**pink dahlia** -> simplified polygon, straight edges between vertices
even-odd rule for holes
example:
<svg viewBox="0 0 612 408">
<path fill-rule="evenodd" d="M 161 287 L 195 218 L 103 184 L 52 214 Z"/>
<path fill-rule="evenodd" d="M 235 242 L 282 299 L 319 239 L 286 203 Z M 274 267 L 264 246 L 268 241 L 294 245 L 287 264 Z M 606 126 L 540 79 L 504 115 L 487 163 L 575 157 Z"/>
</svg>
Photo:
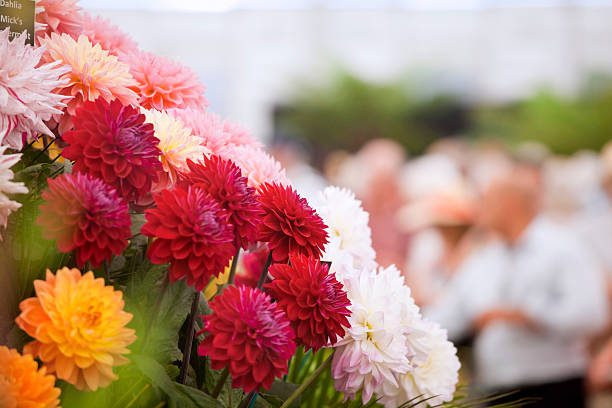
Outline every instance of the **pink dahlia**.
<svg viewBox="0 0 612 408">
<path fill-rule="evenodd" d="M 296 191 L 291 188 L 275 183 L 271 184 L 265 183 L 260 188 L 260 201 L 264 210 L 265 214 L 259 226 L 259 240 L 268 243 L 274 261 L 285 263 L 291 254 L 297 253 L 318 259 L 320 258 L 328 237 L 325 224 L 316 212 L 309 206 L 307 201 L 299 196 Z"/>
<path fill-rule="evenodd" d="M 125 57 L 130 66 L 130 72 L 136 80 L 139 91 L 139 103 L 144 108 L 162 110 L 180 107 L 204 108 L 208 103 L 204 96 L 205 87 L 198 79 L 194 71 L 179 62 L 147 52 L 137 52 Z"/>
<path fill-rule="evenodd" d="M 105 50 L 114 55 L 137 53 L 138 47 L 136 42 L 116 26 L 112 24 L 110 20 L 97 16 L 93 17 L 88 13 L 83 13 L 83 28 L 81 33 L 87 36 L 94 45 L 99 44 Z"/>
<path fill-rule="evenodd" d="M 53 93 L 53 90 L 66 84 L 67 80 L 59 78 L 70 69 L 60 66 L 59 62 L 41 65 L 39 63 L 45 48 L 35 48 L 25 43 L 26 35 L 22 34 L 9 41 L 10 31 L 7 27 L 0 32 L 0 145 L 7 145 L 14 149 L 20 150 L 25 142 L 41 133 L 54 137 L 53 133 L 44 123 L 54 115 L 61 114 L 65 105 L 62 101 L 66 100 L 66 96 Z"/>
<path fill-rule="evenodd" d="M 165 190 L 153 196 L 158 207 L 147 210 L 145 214 L 147 221 L 141 231 L 144 235 L 155 238 L 147 253 L 150 260 L 156 264 L 170 263 L 169 274 L 171 283 L 184 278 L 188 284 L 200 292 L 207 285 L 211 277 L 219 275 L 229 263 L 234 253 L 234 233 L 229 214 L 209 195 L 203 189 L 190 187 L 186 190 L 178 187 L 171 191 Z"/>
<path fill-rule="evenodd" d="M 230 145 L 228 151 L 222 155 L 232 160 L 242 169 L 242 173 L 248 178 L 249 185 L 253 187 L 257 188 L 264 183 L 277 183 L 283 185 L 290 185 L 289 181 L 284 170 L 281 166 L 279 162 L 266 153 L 263 149 L 254 147 L 249 145 Z"/>
<path fill-rule="evenodd" d="M 345 336 L 345 328 L 350 327 L 347 317 L 351 315 L 348 308 L 351 304 L 343 287 L 328 270 L 328 265 L 321 263 L 317 258 L 308 258 L 302 255 L 289 255 L 290 265 L 282 264 L 273 264 L 268 270 L 275 280 L 265 285 L 269 293 L 286 312 L 296 336 L 296 342 L 303 345 L 307 349 L 316 351 L 322 347 L 333 345 L 337 340 Z"/>
<path fill-rule="evenodd" d="M 205 157 L 203 163 L 188 162 L 190 172 L 185 175 L 184 184 L 190 185 L 201 188 L 213 197 L 230 215 L 230 221 L 234 228 L 236 248 L 246 249 L 249 244 L 256 241 L 258 224 L 263 212 L 255 194 L 255 190 L 247 185 L 247 179 L 243 177 L 239 168 L 232 161 L 223 159 L 213 154 L 209 159 Z"/>
<path fill-rule="evenodd" d="M 75 251 L 77 263 L 81 268 L 88 260 L 94 268 L 99 266 L 103 260 L 111 260 L 112 254 L 119 255 L 127 247 L 131 223 L 127 205 L 118 195 L 116 191 L 100 180 L 84 174 L 63 174 L 54 179 L 48 179 L 48 190 L 43 191 L 42 197 L 45 202 L 40 206 L 41 213 L 36 223 L 43 227 L 43 237 L 56 240 L 58 249 L 62 252 Z"/>
<path fill-rule="evenodd" d="M 242 387 L 245 392 L 256 391 L 261 387 L 269 389 L 275 377 L 279 377 L 288 372 L 288 361 L 295 351 L 296 346 L 293 340 L 295 336 L 285 314 L 278 304 L 271 301 L 269 296 L 257 289 L 244 286 L 239 287 L 229 286 L 209 304 L 214 314 L 202 317 L 205 323 L 204 329 L 198 334 L 210 333 L 198 346 L 198 354 L 209 356 L 213 370 L 228 367 L 232 380 L 232 387 L 237 388 Z"/>
<path fill-rule="evenodd" d="M 68 104 L 67 111 L 70 115 L 74 115 L 77 107 L 85 101 L 93 101 L 100 97 L 108 101 L 118 99 L 125 105 L 137 105 L 138 95 L 130 88 L 137 85 L 129 72 L 129 67 L 107 51 L 102 49 L 100 45 L 93 45 L 87 37 L 82 35 L 76 40 L 66 34 L 60 35 L 53 33 L 50 38 L 46 38 L 42 41 L 47 48 L 43 58 L 46 62 L 59 61 L 70 68 L 69 72 L 61 77 L 67 80 L 67 84 L 57 89 L 62 94 L 73 97 Z M 65 115 L 62 119 L 60 131 L 69 130 L 71 125 L 69 116 Z"/>
<path fill-rule="evenodd" d="M 82 23 L 81 9 L 77 4 L 79 0 L 36 0 L 36 23 L 44 25 L 44 29 L 40 31 L 37 30 L 37 36 L 39 40 L 46 35 L 51 35 L 52 33 L 63 34 L 67 34 L 76 39 L 81 31 Z"/>
<path fill-rule="evenodd" d="M 154 135 L 153 125 L 145 122 L 145 117 L 138 109 L 131 106 L 125 106 L 118 100 L 114 100 L 110 103 L 99 97 L 95 102 L 86 102 L 78 108 L 73 119 L 75 129 L 64 133 L 63 138 L 68 145 L 62 152 L 62 156 L 75 161 L 74 170 L 92 175 L 103 180 L 115 189 L 127 202 L 140 200 L 151 191 L 152 184 L 157 182 L 163 167 L 158 159 L 161 153 L 157 146 L 159 141 Z"/>
<path fill-rule="evenodd" d="M 245 130 L 241 127 L 226 120 L 222 122 L 219 116 L 209 111 L 200 109 L 188 108 L 183 109 L 170 109 L 169 113 L 182 121 L 185 125 L 191 129 L 193 134 L 201 139 L 201 143 L 209 149 L 212 153 L 224 156 L 228 156 L 235 145 L 247 145 L 256 148 L 261 147 L 261 143 L 257 141 Z"/>
</svg>

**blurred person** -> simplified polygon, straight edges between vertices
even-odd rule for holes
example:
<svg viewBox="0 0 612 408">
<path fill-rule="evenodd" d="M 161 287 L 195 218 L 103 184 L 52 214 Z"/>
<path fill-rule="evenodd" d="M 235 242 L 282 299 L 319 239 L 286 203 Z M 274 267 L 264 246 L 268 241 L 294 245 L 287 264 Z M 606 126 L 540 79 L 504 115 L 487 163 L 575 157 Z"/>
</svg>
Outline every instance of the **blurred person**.
<svg viewBox="0 0 612 408">
<path fill-rule="evenodd" d="M 542 398 L 533 406 L 544 407 L 584 407 L 583 381 L 588 364 L 587 337 L 604 325 L 608 317 L 608 305 L 600 269 L 589 251 L 572 231 L 539 214 L 537 183 L 524 172 L 506 176 L 490 185 L 483 197 L 479 224 L 496 234 L 496 239 L 470 256 L 456 273 L 443 297 L 425 311 L 426 316 L 448 328 L 450 339 L 457 340 L 469 334 L 474 334 L 474 355 L 477 384 L 488 392 L 503 393 L 515 390 L 521 390 L 506 399 L 511 401 L 526 397 Z"/>
<path fill-rule="evenodd" d="M 492 182 L 502 177 L 513 169 L 514 164 L 505 146 L 501 143 L 491 140 L 487 140 L 472 147 L 466 171 L 466 177 L 472 181 L 477 192 L 482 193 L 488 189 Z"/>
</svg>

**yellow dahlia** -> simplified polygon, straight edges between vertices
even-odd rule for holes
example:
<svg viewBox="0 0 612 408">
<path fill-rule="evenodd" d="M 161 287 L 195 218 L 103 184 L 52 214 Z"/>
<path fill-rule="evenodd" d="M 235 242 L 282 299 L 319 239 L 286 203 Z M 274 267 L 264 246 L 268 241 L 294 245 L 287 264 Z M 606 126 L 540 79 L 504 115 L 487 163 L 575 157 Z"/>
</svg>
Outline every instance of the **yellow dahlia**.
<svg viewBox="0 0 612 408">
<path fill-rule="evenodd" d="M 134 330 L 125 327 L 133 316 L 123 310 L 124 304 L 122 292 L 114 290 L 113 286 L 105 286 L 104 280 L 100 278 L 96 279 L 91 271 L 83 275 L 78 269 L 63 268 L 57 271 L 56 275 L 47 270 L 46 280 L 35 280 L 34 285 L 37 296 L 23 300 L 20 305 L 21 313 L 16 320 L 18 326 L 35 339 L 24 347 L 23 351 L 41 359 L 47 370 L 81 390 L 93 390 L 109 385 L 117 376 L 113 371 L 113 367 L 129 362 L 123 355 L 129 353 L 128 346 L 137 339 Z"/>
<path fill-rule="evenodd" d="M 76 108 L 85 101 L 95 101 L 99 96 L 110 102 L 117 97 L 124 105 L 138 105 L 138 96 L 134 90 L 138 85 L 129 72 L 128 65 L 119 61 L 117 57 L 102 49 L 99 44 L 93 45 L 85 35 L 80 35 L 77 41 L 67 34 L 59 35 L 53 32 L 50 36 L 41 41 L 48 48 L 43 57 L 44 62 L 60 61 L 71 69 L 68 73 L 64 74 L 60 79 L 68 78 L 69 82 L 57 91 L 62 94 L 73 97 L 67 104 L 67 110 L 70 115 L 74 115 Z"/>
<path fill-rule="evenodd" d="M 16 350 L 8 348 L 4 346 L 0 346 L 0 407 L 5 408 L 24 408 L 28 407 L 51 408 L 59 407 L 59 400 L 60 390 L 54 387 L 55 381 L 55 377 L 46 373 L 46 369 L 43 367 L 39 369 L 37 364 L 31 355 L 20 355 Z"/>
<path fill-rule="evenodd" d="M 160 141 L 158 147 L 161 151 L 160 159 L 164 172 L 159 181 L 153 188 L 154 192 L 173 186 L 176 183 L 179 173 L 189 173 L 189 168 L 187 164 L 187 159 L 197 162 L 202 161 L 204 156 L 210 155 L 210 151 L 207 147 L 200 145 L 201 139 L 193 135 L 190 129 L 186 127 L 182 121 L 162 111 L 142 109 L 147 122 L 154 125 L 155 136 Z"/>
</svg>

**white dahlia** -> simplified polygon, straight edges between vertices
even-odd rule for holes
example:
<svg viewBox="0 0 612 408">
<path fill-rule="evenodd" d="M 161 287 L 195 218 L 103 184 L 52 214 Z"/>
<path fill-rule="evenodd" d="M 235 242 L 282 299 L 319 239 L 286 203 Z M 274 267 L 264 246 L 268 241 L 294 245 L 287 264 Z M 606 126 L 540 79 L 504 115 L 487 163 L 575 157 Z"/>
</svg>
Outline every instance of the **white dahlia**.
<svg viewBox="0 0 612 408">
<path fill-rule="evenodd" d="M 58 79 L 69 70 L 60 66 L 60 62 L 53 62 L 39 66 L 39 61 L 45 51 L 45 47 L 37 48 L 25 44 L 26 36 L 22 34 L 9 41 L 9 28 L 0 32 L 0 145 L 7 145 L 14 149 L 19 150 L 23 147 L 23 142 L 42 133 L 53 137 L 54 135 L 44 122 L 51 119 L 52 115 L 62 113 L 62 108 L 67 106 L 61 102 L 68 97 L 52 93 L 53 90 L 66 84 L 68 80 Z"/>
<path fill-rule="evenodd" d="M 0 146 L 0 227 L 6 227 L 8 218 L 11 212 L 15 211 L 22 206 L 21 204 L 10 199 L 6 194 L 26 194 L 28 191 L 24 184 L 20 182 L 13 182 L 14 173 L 11 169 L 12 166 L 19 161 L 21 154 L 3 154 L 8 147 L 9 146 Z M 0 242 L 2 239 L 2 235 L 0 232 Z"/>
</svg>

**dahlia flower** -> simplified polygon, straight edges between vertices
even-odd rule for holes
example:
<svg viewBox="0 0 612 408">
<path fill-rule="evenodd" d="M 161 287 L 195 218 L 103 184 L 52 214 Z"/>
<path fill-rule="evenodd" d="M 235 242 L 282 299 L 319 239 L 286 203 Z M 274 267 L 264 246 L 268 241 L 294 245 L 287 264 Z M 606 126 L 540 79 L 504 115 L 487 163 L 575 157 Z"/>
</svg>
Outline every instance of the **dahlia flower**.
<svg viewBox="0 0 612 408">
<path fill-rule="evenodd" d="M 115 190 L 107 185 L 101 180 L 84 174 L 63 174 L 54 179 L 48 179 L 48 190 L 43 191 L 42 197 L 45 202 L 40 206 L 41 212 L 36 224 L 43 226 L 43 237 L 56 240 L 58 249 L 62 252 L 75 251 L 77 264 L 82 267 L 88 260 L 94 268 L 99 266 L 103 260 L 111 260 L 112 254 L 119 255 L 127 247 L 131 223 L 127 204 L 120 198 Z"/>
<path fill-rule="evenodd" d="M 138 109 L 131 106 L 125 106 L 118 100 L 114 100 L 110 103 L 99 97 L 95 102 L 86 102 L 78 108 L 73 118 L 74 130 L 63 133 L 63 139 L 68 145 L 61 154 L 71 160 L 75 160 L 74 171 L 88 174 L 94 177 L 104 180 L 106 184 L 116 189 L 119 195 L 128 202 L 138 200 L 151 192 L 152 184 L 158 181 L 162 166 L 158 158 L 161 153 L 158 147 L 159 141 L 154 135 L 153 125 L 145 122 L 145 117 Z"/>
<path fill-rule="evenodd" d="M 222 154 L 224 157 L 232 160 L 241 168 L 242 172 L 248 179 L 249 185 L 257 189 L 262 183 L 277 183 L 283 185 L 290 185 L 285 172 L 278 161 L 277 161 L 260 148 L 254 147 L 250 145 L 228 145 L 228 151 Z"/>
<path fill-rule="evenodd" d="M 53 33 L 50 37 L 40 41 L 48 48 L 43 58 L 46 62 L 59 61 L 70 68 L 69 72 L 61 77 L 68 80 L 67 84 L 58 88 L 58 92 L 73 97 L 68 103 L 67 111 L 70 115 L 74 115 L 77 107 L 85 101 L 93 101 L 100 97 L 108 101 L 118 99 L 125 105 L 131 104 L 136 105 L 138 101 L 138 95 L 130 88 L 136 86 L 136 82 L 129 73 L 129 67 L 107 51 L 102 49 L 99 44 L 93 45 L 85 35 L 80 35 L 77 41 L 66 34 L 60 35 Z M 60 133 L 70 128 L 70 117 L 65 115 L 60 123 Z"/>
<path fill-rule="evenodd" d="M 50 35 L 53 33 L 61 34 L 65 33 L 76 39 L 81 31 L 82 23 L 81 8 L 76 4 L 80 0 L 36 0 L 36 23 L 43 25 L 44 29 L 36 32 L 39 39 L 45 35 Z"/>
<path fill-rule="evenodd" d="M 367 403 L 375 392 L 379 390 L 386 382 L 398 387 L 398 376 L 410 370 L 412 352 L 408 346 L 405 337 L 409 329 L 402 323 L 402 316 L 394 298 L 388 295 L 394 289 L 388 286 L 386 281 L 380 278 L 373 270 L 363 271 L 358 275 L 345 279 L 344 285 L 351 303 L 349 320 L 350 326 L 344 338 L 335 345 L 335 351 L 332 363 L 332 376 L 335 380 L 335 388 L 351 399 L 361 390 L 363 404 Z"/>
<path fill-rule="evenodd" d="M 189 169 L 187 163 L 187 159 L 197 162 L 203 160 L 204 156 L 210 154 L 210 151 L 205 147 L 201 145 L 197 137 L 193 136 L 189 130 L 181 121 L 170 116 L 165 112 L 154 110 L 143 110 L 147 122 L 153 124 L 155 132 L 155 136 L 159 141 L 158 147 L 161 152 L 160 158 L 164 172 L 160 176 L 160 181 L 153 186 L 153 191 L 158 192 L 163 189 L 172 187 L 176 182 L 180 173 L 188 173 Z"/>
<path fill-rule="evenodd" d="M 99 44 L 105 50 L 114 55 L 135 53 L 138 49 L 138 44 L 116 26 L 112 24 L 110 20 L 97 16 L 93 17 L 88 13 L 83 13 L 83 27 L 80 34 L 86 35 L 94 45 Z"/>
<path fill-rule="evenodd" d="M 191 129 L 193 134 L 201 139 L 200 143 L 207 147 L 214 154 L 221 155 L 227 157 L 231 154 L 231 150 L 234 146 L 243 145 L 247 145 L 256 148 L 261 147 L 261 143 L 258 142 L 248 134 L 248 132 L 236 124 L 233 124 L 226 120 L 222 122 L 218 115 L 206 110 L 190 108 L 172 109 L 167 111 L 173 116 L 181 120 L 185 125 Z"/>
<path fill-rule="evenodd" d="M 150 260 L 156 264 L 170 263 L 169 273 L 170 281 L 174 282 L 181 279 L 186 279 L 189 286 L 195 286 L 196 290 L 201 291 L 213 276 L 217 276 L 222 273 L 234 254 L 234 232 L 229 213 L 202 189 L 190 187 L 186 190 L 178 187 L 171 191 L 165 190 L 153 196 L 158 207 L 147 210 L 145 214 L 147 221 L 141 231 L 144 235 L 155 238 L 147 253 Z"/>
<path fill-rule="evenodd" d="M 45 48 L 35 48 L 25 43 L 26 35 L 22 34 L 9 41 L 10 28 L 0 31 L 0 145 L 9 145 L 12 149 L 21 150 L 24 142 L 41 133 L 54 137 L 53 133 L 43 122 L 51 119 L 52 115 L 62 113 L 62 108 L 66 106 L 63 102 L 67 96 L 52 93 L 53 90 L 66 84 L 67 80 L 58 78 L 70 70 L 65 67 L 60 67 L 59 61 L 38 66 Z"/>
<path fill-rule="evenodd" d="M 147 52 L 140 51 L 123 57 L 129 65 L 131 74 L 136 81 L 139 92 L 139 103 L 143 108 L 150 109 L 163 110 L 180 107 L 203 108 L 209 104 L 204 96 L 206 88 L 198 79 L 194 71 L 179 62 Z"/>
<path fill-rule="evenodd" d="M 0 346 L 0 406 L 4 408 L 38 407 L 43 408 L 54 408 L 59 406 L 59 401 L 60 389 L 54 387 L 55 381 L 55 377 L 46 373 L 45 367 L 39 369 L 38 365 L 31 355 L 20 355 L 16 350 L 8 348 L 4 346 Z"/>
<path fill-rule="evenodd" d="M 394 408 L 408 401 L 427 400 L 428 406 L 436 406 L 452 400 L 458 380 L 458 371 L 461 366 L 456 354 L 456 349 L 452 343 L 448 341 L 446 331 L 440 328 L 437 324 L 426 321 L 420 321 L 421 331 L 426 333 L 423 343 L 427 346 L 426 359 L 419 364 L 412 370 L 400 375 L 398 386 L 394 386 L 390 383 L 385 384 L 380 402 L 388 408 Z"/>
<path fill-rule="evenodd" d="M 14 173 L 10 168 L 19 161 L 21 154 L 3 154 L 9 146 L 0 146 L 0 227 L 6 227 L 9 214 L 22 206 L 19 202 L 11 200 L 7 195 L 10 194 L 26 194 L 28 191 L 23 182 L 13 182 Z M 2 235 L 0 232 L 0 242 L 2 239 Z"/>
<path fill-rule="evenodd" d="M 268 243 L 274 261 L 283 263 L 287 261 L 289 254 L 298 253 L 319 259 L 328 237 L 326 226 L 318 215 L 308 204 L 307 200 L 302 198 L 290 187 L 286 187 L 276 183 L 271 184 L 267 183 L 260 186 L 260 200 L 265 214 L 259 225 L 259 240 Z"/>
<path fill-rule="evenodd" d="M 234 228 L 236 248 L 247 249 L 248 244 L 256 242 L 259 220 L 263 213 L 261 206 L 255 194 L 255 190 L 247 185 L 247 179 L 243 177 L 239 168 L 232 161 L 223 159 L 213 154 L 210 158 L 204 158 L 204 163 L 194 163 L 188 159 L 188 166 L 190 171 L 185 177 L 184 183 L 201 188 L 211 195 L 230 215 L 230 221 Z"/>
<path fill-rule="evenodd" d="M 322 347 L 332 345 L 336 342 L 338 337 L 342 338 L 345 334 L 345 330 L 349 325 L 347 318 L 350 314 L 348 307 L 350 303 L 342 285 L 335 278 L 333 274 L 328 273 L 328 266 L 313 258 L 308 258 L 302 255 L 289 255 L 290 265 L 282 264 L 275 264 L 269 267 L 269 273 L 275 278 L 272 282 L 265 285 L 269 293 L 285 311 L 291 323 L 291 327 L 296 335 L 296 342 L 315 352 Z"/>
<path fill-rule="evenodd" d="M 369 214 L 363 210 L 361 203 L 350 190 L 329 186 L 322 191 L 313 206 L 328 227 L 328 233 L 332 240 L 337 240 L 337 249 L 348 253 L 353 260 L 353 265 L 359 269 L 365 268 L 369 269 L 375 266 L 375 252 L 372 247 L 371 232 L 368 222 Z M 333 263 L 337 260 L 332 259 L 333 251 L 327 252 L 328 244 L 323 258 Z"/>
<path fill-rule="evenodd" d="M 47 370 L 81 390 L 94 390 L 108 385 L 117 378 L 112 367 L 127 363 L 128 359 L 123 355 L 131 352 L 126 348 L 137 339 L 134 330 L 125 327 L 133 317 L 123 310 L 124 303 L 121 291 L 115 291 L 113 286 L 106 286 L 103 278 L 95 278 L 92 271 L 82 275 L 78 269 L 63 268 L 57 271 L 56 276 L 47 269 L 46 280 L 34 280 L 36 296 L 23 300 L 20 305 L 21 313 L 16 320 L 17 325 L 35 340 L 24 347 L 24 353 L 29 353 L 40 359 Z"/>
<path fill-rule="evenodd" d="M 202 317 L 204 321 L 204 329 L 197 334 L 208 333 L 207 337 L 198 345 L 198 354 L 209 356 L 213 370 L 228 367 L 232 380 L 232 387 L 237 388 L 242 387 L 245 392 L 256 391 L 261 387 L 269 389 L 275 378 L 288 373 L 288 362 L 295 351 L 294 334 L 290 327 L 290 323 L 280 306 L 272 301 L 269 296 L 257 289 L 244 286 L 239 287 L 231 286 L 214 298 L 210 305 L 214 314 Z"/>
</svg>

